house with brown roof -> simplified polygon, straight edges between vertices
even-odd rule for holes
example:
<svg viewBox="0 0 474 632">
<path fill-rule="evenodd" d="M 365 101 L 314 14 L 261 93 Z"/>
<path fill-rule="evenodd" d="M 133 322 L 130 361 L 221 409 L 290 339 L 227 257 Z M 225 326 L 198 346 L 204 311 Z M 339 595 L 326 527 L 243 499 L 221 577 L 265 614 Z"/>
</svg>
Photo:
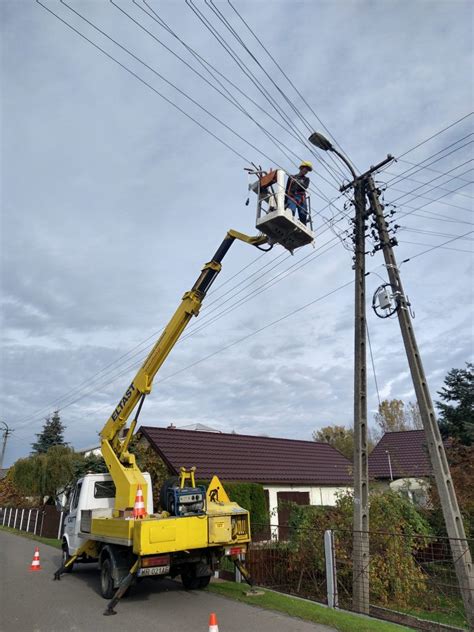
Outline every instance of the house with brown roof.
<svg viewBox="0 0 474 632">
<path fill-rule="evenodd" d="M 368 463 L 370 477 L 383 489 L 391 489 L 405 494 L 416 504 L 425 505 L 427 498 L 427 491 L 432 475 L 432 470 L 426 444 L 425 430 L 410 430 L 385 433 L 369 456 Z"/>
<path fill-rule="evenodd" d="M 289 511 L 284 505 L 288 500 L 302 505 L 335 505 L 337 494 L 352 489 L 352 466 L 349 460 L 331 446 L 325 443 L 218 432 L 191 431 L 175 428 L 142 426 L 138 431 L 142 438 L 156 451 L 168 468 L 170 474 L 177 474 L 181 466 L 188 468 L 196 465 L 198 478 L 209 479 L 215 474 L 223 481 L 260 483 L 264 488 L 275 536 L 278 531 L 278 526 L 286 524 Z"/>
</svg>

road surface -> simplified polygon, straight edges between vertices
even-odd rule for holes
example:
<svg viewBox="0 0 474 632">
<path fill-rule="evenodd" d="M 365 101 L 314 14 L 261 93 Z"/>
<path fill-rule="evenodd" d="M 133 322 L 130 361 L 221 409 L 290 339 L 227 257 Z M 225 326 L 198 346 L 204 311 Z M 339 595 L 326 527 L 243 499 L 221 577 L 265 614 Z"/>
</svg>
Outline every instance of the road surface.
<svg viewBox="0 0 474 632">
<path fill-rule="evenodd" d="M 0 531 L 0 632 L 123 632 L 208 632 L 209 613 L 216 612 L 220 632 L 335 632 L 332 628 L 307 622 L 237 602 L 206 591 L 184 591 L 178 581 L 165 580 L 158 582 L 147 579 L 133 589 L 132 593 L 117 605 L 117 615 L 109 617 L 102 616 L 107 602 L 99 595 L 99 574 L 95 565 L 80 565 L 70 574 L 64 575 L 59 583 L 52 581 L 53 574 L 60 564 L 60 550 L 4 531 Z M 35 545 L 39 546 L 42 570 L 38 572 L 29 572 Z"/>
</svg>

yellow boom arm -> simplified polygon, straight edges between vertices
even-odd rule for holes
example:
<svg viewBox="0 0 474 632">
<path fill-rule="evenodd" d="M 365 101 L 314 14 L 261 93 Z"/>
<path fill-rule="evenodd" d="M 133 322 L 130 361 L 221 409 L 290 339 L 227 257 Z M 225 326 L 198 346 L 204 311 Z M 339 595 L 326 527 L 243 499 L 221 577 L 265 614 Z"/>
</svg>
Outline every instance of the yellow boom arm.
<svg viewBox="0 0 474 632">
<path fill-rule="evenodd" d="M 133 507 L 138 484 L 142 487 L 144 498 L 147 498 L 147 484 L 135 461 L 135 456 L 129 452 L 127 448 L 132 437 L 145 396 L 151 392 L 153 379 L 193 316 L 197 316 L 205 296 L 221 269 L 221 262 L 235 239 L 240 240 L 258 247 L 268 242 L 265 236 L 249 236 L 230 229 L 210 262 L 205 264 L 192 289 L 184 294 L 182 301 L 163 332 L 112 413 L 101 432 L 101 446 L 102 454 L 116 486 L 115 514 L 119 515 L 124 511 Z M 120 437 L 120 432 L 138 403 L 138 409 L 124 439 Z"/>
</svg>

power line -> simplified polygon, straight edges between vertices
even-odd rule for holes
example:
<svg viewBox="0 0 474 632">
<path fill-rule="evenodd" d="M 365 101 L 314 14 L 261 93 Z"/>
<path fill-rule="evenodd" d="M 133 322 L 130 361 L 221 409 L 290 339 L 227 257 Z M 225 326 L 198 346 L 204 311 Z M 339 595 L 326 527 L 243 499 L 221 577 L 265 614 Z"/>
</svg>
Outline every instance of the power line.
<svg viewBox="0 0 474 632">
<path fill-rule="evenodd" d="M 426 183 L 411 177 L 407 176 L 402 179 L 406 180 L 422 185 L 426 184 Z M 396 177 L 398 175 L 389 171 L 385 171 L 385 174 Z M 461 193 L 460 195 L 468 198 L 473 199 L 473 196 L 466 194 Z M 458 208 L 465 211 L 465 207 L 458 206 L 453 204 L 451 204 L 454 208 Z M 436 170 L 435 172 L 441 176 L 446 174 Z M 470 180 L 465 180 L 466 183 L 470 184 L 474 184 L 474 182 Z M 399 191 L 398 190 L 391 187 L 391 190 Z M 442 185 L 439 185 L 438 188 L 442 189 Z M 455 176 L 458 178 L 459 180 L 459 176 Z"/>
<path fill-rule="evenodd" d="M 438 197 L 424 204 L 398 216 L 398 220 L 404 217 L 412 214 L 416 211 L 418 211 L 435 202 L 437 202 L 448 195 L 451 195 L 448 193 L 444 193 Z M 457 190 L 466 186 L 466 184 L 462 184 L 459 188 L 455 190 Z"/>
<path fill-rule="evenodd" d="M 408 164 L 412 166 L 417 166 L 418 163 L 413 163 L 413 162 L 401 159 L 399 159 L 396 161 Z M 442 172 L 438 170 L 430 168 L 431 167 L 424 167 L 427 171 L 431 171 L 432 172 L 441 174 Z M 473 196 L 472 196 L 468 194 L 461 193 L 457 194 L 472 199 Z M 466 180 L 466 182 L 470 183 L 471 182 Z M 396 174 L 392 174 L 390 175 L 394 175 Z M 385 172 L 388 173 L 388 171 Z M 463 178 L 458 178 L 461 179 Z"/>
<path fill-rule="evenodd" d="M 335 144 L 339 147 L 343 154 L 348 155 L 337 140 L 311 106 L 284 70 L 276 60 L 275 58 L 265 46 L 262 41 L 255 33 L 230 0 L 228 0 L 228 3 L 240 19 L 267 54 L 289 83 L 320 124 L 333 140 Z"/>
<path fill-rule="evenodd" d="M 332 173 L 331 168 L 323 162 L 315 152 L 314 148 L 310 145 L 304 135 L 301 134 L 296 126 L 287 115 L 278 103 L 276 103 L 270 94 L 248 67 L 235 52 L 213 25 L 209 21 L 206 17 L 194 4 L 192 0 L 185 0 L 186 4 L 201 22 L 205 26 L 240 69 L 247 78 L 251 81 L 258 91 L 262 94 L 269 104 L 293 130 L 299 136 L 300 140 L 306 148 L 309 151 L 319 160 L 322 165 L 334 179 L 339 186 L 339 181 L 336 176 Z"/>
<path fill-rule="evenodd" d="M 335 288 L 326 294 L 317 298 L 302 306 L 286 314 L 277 320 L 273 321 L 228 345 L 217 350 L 198 360 L 170 375 L 157 381 L 158 383 L 166 381 L 188 369 L 193 367 L 225 350 L 232 347 L 249 338 L 299 312 L 348 286 L 353 284 L 354 281 L 352 280 Z M 442 243 L 431 247 L 421 252 L 415 254 L 410 257 L 403 260 L 402 263 L 406 263 L 420 256 L 422 256 L 437 249 L 442 248 L 448 244 L 453 242 L 474 232 L 470 231 L 462 235 L 454 237 Z M 369 274 L 374 273 L 376 267 L 367 273 Z M 109 407 L 108 403 L 103 408 Z"/>
<path fill-rule="evenodd" d="M 297 116 L 310 133 L 314 131 L 314 130 L 307 120 L 293 102 L 285 93 L 275 81 L 272 76 L 264 67 L 257 57 L 253 53 L 238 34 L 225 17 L 221 10 L 216 7 L 215 3 L 211 0 L 205 0 L 206 5 L 209 6 L 214 13 L 244 49 L 252 59 L 263 72 L 270 82 Z M 345 178 L 339 163 L 332 154 L 328 154 L 334 163 L 333 167 L 338 173 L 340 177 Z M 313 147 L 311 147 L 312 153 L 316 155 Z"/>
<path fill-rule="evenodd" d="M 456 152 L 472 144 L 472 140 L 444 155 L 431 162 L 426 165 L 422 164 L 427 161 L 445 151 L 449 148 L 461 142 L 458 140 L 451 144 L 434 153 L 430 156 L 419 162 L 414 166 L 424 165 L 413 172 L 413 168 L 408 169 L 400 174 L 394 178 L 390 179 L 387 183 L 387 185 L 391 183 L 395 180 L 397 180 L 396 184 L 404 178 L 400 177 L 403 176 L 407 173 L 412 172 L 410 175 L 411 176 L 425 169 L 433 164 L 442 160 Z M 467 137 L 471 136 L 473 134 L 469 134 Z"/>
<path fill-rule="evenodd" d="M 469 112 L 469 113 L 458 119 L 452 123 L 443 128 L 426 139 L 407 150 L 403 153 L 397 156 L 397 160 L 403 157 L 434 138 L 440 135 L 449 129 L 453 127 L 466 119 L 471 116 L 474 112 Z"/>
<path fill-rule="evenodd" d="M 455 252 L 463 253 L 474 254 L 474 250 L 469 250 L 453 248 L 447 247 L 442 245 L 434 244 L 429 244 L 418 242 L 406 241 L 404 238 L 400 243 L 399 239 L 399 243 L 412 245 L 427 246 L 434 246 L 443 249 Z"/>
<path fill-rule="evenodd" d="M 472 158 L 454 167 L 443 174 L 443 176 L 437 176 L 423 184 L 409 191 L 391 201 L 394 203 L 413 193 L 421 188 L 425 187 L 434 182 L 460 168 L 474 161 Z M 455 175 L 442 184 L 446 184 L 457 177 Z M 471 168 L 460 175 L 464 175 L 473 169 Z M 440 187 L 434 186 L 429 190 L 433 190 Z M 448 194 L 453 191 L 448 190 Z M 425 191 L 426 193 L 430 191 Z"/>
<path fill-rule="evenodd" d="M 431 247 L 408 258 L 402 261 L 402 263 L 406 263 L 418 257 L 433 251 L 455 241 L 466 237 L 474 232 L 474 231 L 470 231 L 462 235 L 454 237 L 442 243 L 435 246 Z"/>
<path fill-rule="evenodd" d="M 36 3 L 46 10 L 78 35 L 135 78 L 150 89 L 171 106 L 176 109 L 210 135 L 220 143 L 226 147 L 247 164 L 251 164 L 251 161 L 230 145 L 219 137 L 193 117 L 150 84 L 144 79 L 113 56 L 100 46 L 94 42 L 41 2 L 40 0 L 36 0 Z"/>
<path fill-rule="evenodd" d="M 251 118 L 253 118 L 246 109 L 242 106 L 231 92 L 226 88 L 220 80 L 221 79 L 238 91 L 239 94 L 250 102 L 282 129 L 300 143 L 302 142 L 301 136 L 296 134 L 293 130 L 273 116 L 268 108 L 264 108 L 247 93 L 240 88 L 225 75 L 221 73 L 218 69 L 185 42 L 148 3 L 146 0 L 143 0 L 144 5 L 149 9 L 150 13 L 146 10 L 134 0 L 133 1 L 135 5 L 162 28 L 183 45 L 187 50 L 221 87 L 244 113 Z M 321 163 L 325 162 L 321 155 L 317 158 Z M 332 186 L 334 185 L 323 177 L 326 182 Z M 219 79 L 214 75 L 219 75 Z"/>
<path fill-rule="evenodd" d="M 202 319 L 197 330 L 195 328 L 180 339 L 179 344 L 221 318 L 231 311 L 250 300 L 276 283 L 282 280 L 295 271 L 311 261 L 304 263 L 298 262 L 286 270 L 280 273 L 243 298 L 238 300 L 223 313 L 213 317 L 211 321 L 203 324 Z M 74 389 L 55 402 L 57 405 L 60 401 L 65 402 L 76 392 L 78 397 L 67 403 L 63 403 L 61 409 L 66 408 L 82 399 L 98 388 L 103 389 L 110 385 L 118 378 L 128 373 L 128 371 L 139 366 L 143 361 L 143 356 L 138 362 L 134 361 L 120 368 L 120 372 L 112 377 L 110 375 L 106 377 L 106 382 L 95 384 L 89 379 L 84 387 Z M 128 360 L 145 353 L 145 349 L 141 349 L 131 354 L 123 354 L 129 356 Z M 39 413 L 35 413 L 30 417 L 20 422 L 19 425 L 24 425 Z M 327 251 L 310 254 L 313 260 Z M 320 247 L 321 248 L 333 242 L 335 238 L 333 237 L 330 241 Z M 51 405 L 44 408 L 49 411 Z M 294 271 L 290 269 L 298 265 Z M 153 335 L 146 339 L 148 340 L 153 337 Z"/>
<path fill-rule="evenodd" d="M 298 161 L 302 160 L 301 156 L 295 152 L 254 118 L 230 92 L 223 85 L 220 81 L 213 77 L 218 82 L 222 89 L 218 88 L 185 60 L 165 44 L 140 22 L 113 1 L 115 0 L 110 0 L 111 4 L 152 38 L 156 42 L 162 46 L 183 63 L 206 83 L 220 94 L 224 98 L 252 121 L 285 156 L 291 163 L 296 164 L 288 154 L 289 151 Z M 141 6 L 134 2 L 145 14 L 156 21 L 163 28 L 174 34 L 167 26 L 163 26 L 161 18 L 155 17 L 147 12 Z M 314 184 L 311 188 L 322 198 L 328 200 L 327 196 L 317 187 Z M 321 174 L 319 175 L 331 186 L 335 186 Z M 293 133 L 291 134 L 298 142 L 302 142 L 300 138 Z M 289 131 L 275 119 L 271 116 L 272 120 L 275 120 L 285 131 Z M 195 55 L 197 54 L 183 42 L 184 46 Z M 257 151 L 273 162 L 273 160 L 267 156 L 260 150 Z M 202 65 L 205 60 L 199 56 L 198 60 Z M 264 108 L 259 108 L 268 115 Z M 237 89 L 239 88 L 230 82 Z M 250 100 L 256 104 L 251 98 Z"/>
</svg>

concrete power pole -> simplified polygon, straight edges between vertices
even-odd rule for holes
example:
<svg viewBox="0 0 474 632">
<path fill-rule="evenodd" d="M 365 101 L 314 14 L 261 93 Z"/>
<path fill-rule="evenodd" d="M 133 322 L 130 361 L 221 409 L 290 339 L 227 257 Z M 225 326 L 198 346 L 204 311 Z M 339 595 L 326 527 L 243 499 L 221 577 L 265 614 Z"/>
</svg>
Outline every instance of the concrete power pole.
<svg viewBox="0 0 474 632">
<path fill-rule="evenodd" d="M 369 490 L 368 473 L 367 428 L 367 377 L 366 354 L 366 307 L 365 284 L 365 246 L 366 214 L 366 179 L 357 179 L 354 183 L 354 203 L 355 207 L 354 234 L 355 304 L 354 363 L 354 498 L 353 525 L 353 609 L 359 612 L 369 614 L 369 518 L 368 495 Z"/>
<path fill-rule="evenodd" d="M 471 556 L 466 538 L 463 524 L 448 464 L 424 370 L 412 325 L 409 308 L 404 292 L 397 264 L 378 192 L 372 177 L 367 179 L 368 195 L 371 211 L 375 216 L 380 241 L 393 294 L 398 305 L 397 314 L 414 387 L 426 437 L 430 459 L 435 478 L 451 548 L 458 581 L 464 604 L 467 619 L 472 630 L 474 626 L 474 582 Z"/>
<path fill-rule="evenodd" d="M 3 436 L 2 447 L 0 458 L 0 470 L 3 466 L 3 462 L 6 449 L 7 440 L 12 431 L 5 422 L 0 422 L 5 428 L 3 432 Z"/>
</svg>

